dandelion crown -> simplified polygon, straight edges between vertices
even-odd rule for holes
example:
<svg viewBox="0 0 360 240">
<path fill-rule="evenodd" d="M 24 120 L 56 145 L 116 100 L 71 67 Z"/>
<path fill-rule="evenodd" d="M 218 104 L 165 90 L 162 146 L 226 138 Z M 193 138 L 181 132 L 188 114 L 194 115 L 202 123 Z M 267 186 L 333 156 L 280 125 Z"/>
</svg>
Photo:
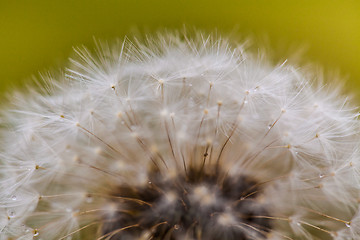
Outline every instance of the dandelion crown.
<svg viewBox="0 0 360 240">
<path fill-rule="evenodd" d="M 0 167 L 0 239 L 40 239 L 44 240 L 61 239 L 133 240 L 164 239 L 172 240 L 331 239 L 347 240 L 360 238 L 359 187 L 359 124 L 357 112 L 340 93 L 338 89 L 320 85 L 316 78 L 287 64 L 275 66 L 245 52 L 241 46 L 231 45 L 225 40 L 202 35 L 192 39 L 174 34 L 154 38 L 142 44 L 125 41 L 112 48 L 99 44 L 96 55 L 87 50 L 79 50 L 78 55 L 64 75 L 49 81 L 43 92 L 33 90 L 28 94 L 18 94 L 11 99 L 12 106 L 2 112 Z"/>
</svg>

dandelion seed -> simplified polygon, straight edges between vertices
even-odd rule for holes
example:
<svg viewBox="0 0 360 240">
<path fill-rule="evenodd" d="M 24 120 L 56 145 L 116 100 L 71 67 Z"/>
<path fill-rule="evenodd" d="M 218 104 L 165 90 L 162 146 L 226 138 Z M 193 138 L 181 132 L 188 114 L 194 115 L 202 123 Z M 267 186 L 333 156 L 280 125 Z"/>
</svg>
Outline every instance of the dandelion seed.
<svg viewBox="0 0 360 240">
<path fill-rule="evenodd" d="M 49 88 L 42 92 L 31 90 L 29 94 L 18 94 L 11 100 L 12 104 L 2 114 L 0 169 L 0 239 L 106 239 L 111 240 L 142 239 L 244 240 L 251 239 L 360 239 L 360 173 L 359 128 L 358 113 L 336 87 L 328 89 L 315 81 L 316 77 L 285 63 L 275 66 L 246 52 L 241 46 L 232 46 L 225 40 L 199 35 L 192 40 L 175 34 L 157 37 L 142 44 L 125 41 L 118 46 L 98 45 L 98 55 L 93 55 L 87 49 L 77 50 L 78 58 L 71 61 L 71 65 L 64 76 L 58 76 L 58 81 L 50 80 Z"/>
</svg>

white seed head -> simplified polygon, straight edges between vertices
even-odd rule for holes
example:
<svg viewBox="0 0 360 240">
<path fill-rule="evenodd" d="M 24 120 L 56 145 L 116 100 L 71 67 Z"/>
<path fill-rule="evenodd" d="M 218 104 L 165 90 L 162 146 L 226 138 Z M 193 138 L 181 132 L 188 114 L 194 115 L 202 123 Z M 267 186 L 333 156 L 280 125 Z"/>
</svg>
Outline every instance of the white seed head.
<svg viewBox="0 0 360 240">
<path fill-rule="evenodd" d="M 359 128 L 358 113 L 336 87 L 331 88 L 315 81 L 317 77 L 286 64 L 275 66 L 246 52 L 241 46 L 231 45 L 225 40 L 202 36 L 190 40 L 175 34 L 155 38 L 143 44 L 125 42 L 113 47 L 100 45 L 97 56 L 86 50 L 78 50 L 78 59 L 73 59 L 65 75 L 57 76 L 58 80 L 49 80 L 48 87 L 41 92 L 32 90 L 27 94 L 15 94 L 8 109 L 2 111 L 0 167 L 0 239 L 184 239 L 326 239 L 360 239 L 360 173 Z"/>
</svg>

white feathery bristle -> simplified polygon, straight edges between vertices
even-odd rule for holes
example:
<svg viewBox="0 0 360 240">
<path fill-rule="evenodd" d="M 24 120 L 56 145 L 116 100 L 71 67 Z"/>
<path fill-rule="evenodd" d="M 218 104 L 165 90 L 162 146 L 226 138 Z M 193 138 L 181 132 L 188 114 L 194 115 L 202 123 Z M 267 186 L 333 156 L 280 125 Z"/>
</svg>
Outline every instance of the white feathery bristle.
<svg viewBox="0 0 360 240">
<path fill-rule="evenodd" d="M 33 90 L 15 95 L 2 115 L 0 166 L 0 240 L 25 239 L 209 239 L 334 239 L 339 240 L 360 239 L 360 177 L 359 124 L 357 111 L 337 87 L 325 86 L 315 76 L 285 62 L 275 66 L 246 52 L 241 45 L 230 45 L 227 40 L 200 35 L 191 40 L 186 36 L 175 34 L 150 38 L 144 43 L 130 43 L 128 39 L 113 47 L 99 44 L 96 55 L 85 49 L 76 50 L 78 57 L 72 60 L 65 74 L 49 80 L 48 87 L 41 92 Z"/>
</svg>

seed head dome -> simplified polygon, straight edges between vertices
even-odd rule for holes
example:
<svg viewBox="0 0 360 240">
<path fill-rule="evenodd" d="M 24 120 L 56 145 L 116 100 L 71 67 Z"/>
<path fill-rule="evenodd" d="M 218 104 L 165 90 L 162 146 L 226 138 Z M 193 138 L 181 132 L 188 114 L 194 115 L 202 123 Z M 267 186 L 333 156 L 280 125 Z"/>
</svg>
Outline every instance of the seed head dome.
<svg viewBox="0 0 360 240">
<path fill-rule="evenodd" d="M 359 190 L 359 128 L 358 113 L 336 87 L 323 86 L 315 76 L 288 64 L 274 65 L 245 51 L 241 45 L 232 45 L 223 39 L 202 35 L 192 39 L 174 34 L 152 38 L 144 43 L 131 43 L 127 40 L 114 47 L 99 45 L 96 54 L 83 48 L 71 63 L 65 74 L 52 77 L 42 91 L 33 90 L 12 97 L 10 106 L 2 112 L 0 167 L 0 239 L 94 239 L 103 240 L 148 239 L 195 240 L 302 239 L 360 239 Z"/>
</svg>

